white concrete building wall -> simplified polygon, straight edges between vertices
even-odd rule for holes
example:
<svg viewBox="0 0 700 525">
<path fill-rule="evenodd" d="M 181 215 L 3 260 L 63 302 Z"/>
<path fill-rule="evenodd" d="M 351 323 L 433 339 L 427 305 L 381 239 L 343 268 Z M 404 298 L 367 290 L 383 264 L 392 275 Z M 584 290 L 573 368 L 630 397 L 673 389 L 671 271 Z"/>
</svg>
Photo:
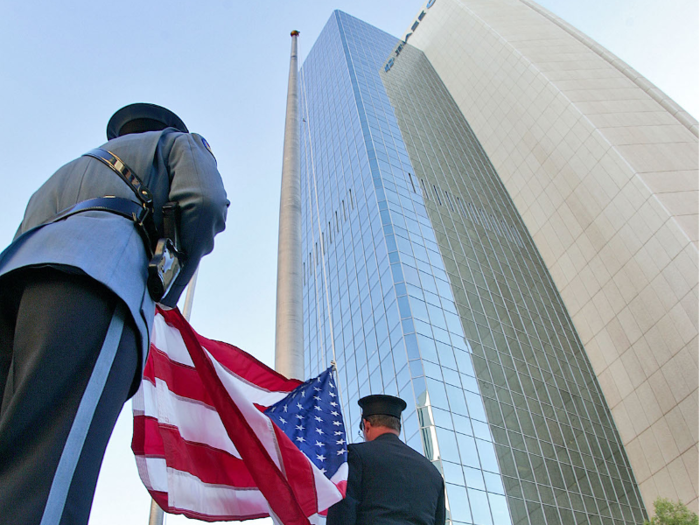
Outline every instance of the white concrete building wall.
<svg viewBox="0 0 700 525">
<path fill-rule="evenodd" d="M 528 0 L 435 0 L 408 41 L 426 53 L 481 142 L 517 206 L 557 284 L 600 381 L 650 513 L 657 495 L 680 500 L 698 513 L 698 123 L 631 68 L 555 16 Z"/>
</svg>

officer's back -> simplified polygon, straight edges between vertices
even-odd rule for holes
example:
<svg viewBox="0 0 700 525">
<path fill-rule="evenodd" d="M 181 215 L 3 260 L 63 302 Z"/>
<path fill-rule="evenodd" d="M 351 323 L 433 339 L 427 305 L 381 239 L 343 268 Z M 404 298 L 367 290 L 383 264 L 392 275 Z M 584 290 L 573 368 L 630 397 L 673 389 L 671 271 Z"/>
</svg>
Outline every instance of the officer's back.
<svg viewBox="0 0 700 525">
<path fill-rule="evenodd" d="M 329 509 L 327 525 L 373 524 L 398 524 L 443 525 L 445 521 L 444 482 L 438 470 L 424 457 L 402 442 L 398 436 L 400 429 L 400 414 L 406 405 L 404 401 L 392 396 L 377 395 L 364 397 L 358 402 L 363 409 L 362 429 L 366 442 L 348 446 L 348 456 L 349 472 L 346 498 Z"/>
</svg>

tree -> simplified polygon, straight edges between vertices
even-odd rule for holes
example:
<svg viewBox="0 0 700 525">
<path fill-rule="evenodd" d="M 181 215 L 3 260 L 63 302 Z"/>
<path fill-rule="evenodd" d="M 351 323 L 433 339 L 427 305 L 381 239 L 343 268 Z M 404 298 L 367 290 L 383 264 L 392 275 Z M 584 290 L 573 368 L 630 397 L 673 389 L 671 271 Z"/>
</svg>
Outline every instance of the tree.
<svg viewBox="0 0 700 525">
<path fill-rule="evenodd" d="M 681 502 L 674 503 L 667 499 L 659 497 L 654 501 L 655 516 L 649 521 L 645 521 L 644 525 L 698 525 L 698 515 L 692 512 Z"/>
</svg>

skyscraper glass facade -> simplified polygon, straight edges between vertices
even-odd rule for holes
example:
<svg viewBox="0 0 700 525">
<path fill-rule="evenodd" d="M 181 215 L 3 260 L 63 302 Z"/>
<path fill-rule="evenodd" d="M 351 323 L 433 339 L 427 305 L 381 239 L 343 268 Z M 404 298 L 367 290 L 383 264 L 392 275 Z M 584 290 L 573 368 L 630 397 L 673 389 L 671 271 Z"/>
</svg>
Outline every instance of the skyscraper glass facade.
<svg viewBox="0 0 700 525">
<path fill-rule="evenodd" d="M 512 202 L 473 133 L 423 53 L 405 45 L 397 57 L 397 39 L 342 12 L 334 12 L 301 69 L 301 139 L 305 371 L 308 378 L 337 361 L 343 411 L 349 428 L 357 428 L 360 416 L 357 399 L 372 392 L 399 395 L 409 403 L 403 418 L 402 439 L 436 464 L 446 480 L 449 517 L 454 523 L 493 524 L 641 524 L 644 516 L 638 490 L 605 401 L 561 299 Z"/>
</svg>

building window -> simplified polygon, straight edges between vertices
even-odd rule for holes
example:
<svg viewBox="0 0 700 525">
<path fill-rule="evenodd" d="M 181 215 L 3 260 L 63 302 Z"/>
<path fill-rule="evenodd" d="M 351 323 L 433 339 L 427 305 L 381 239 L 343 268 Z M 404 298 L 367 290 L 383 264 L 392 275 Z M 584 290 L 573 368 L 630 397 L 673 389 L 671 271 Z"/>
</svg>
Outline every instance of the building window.
<svg viewBox="0 0 700 525">
<path fill-rule="evenodd" d="M 432 185 L 436 199 L 439 205 L 443 205 L 442 204 L 436 185 Z"/>
<path fill-rule="evenodd" d="M 428 192 L 425 184 L 424 179 L 420 179 L 421 185 L 423 192 L 424 197 L 429 201 L 430 201 L 429 192 Z"/>
<path fill-rule="evenodd" d="M 412 188 L 415 194 L 416 191 L 415 186 L 414 184 L 410 173 L 408 173 L 408 177 Z"/>
</svg>

